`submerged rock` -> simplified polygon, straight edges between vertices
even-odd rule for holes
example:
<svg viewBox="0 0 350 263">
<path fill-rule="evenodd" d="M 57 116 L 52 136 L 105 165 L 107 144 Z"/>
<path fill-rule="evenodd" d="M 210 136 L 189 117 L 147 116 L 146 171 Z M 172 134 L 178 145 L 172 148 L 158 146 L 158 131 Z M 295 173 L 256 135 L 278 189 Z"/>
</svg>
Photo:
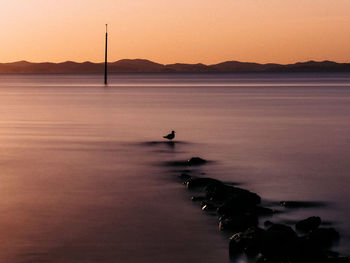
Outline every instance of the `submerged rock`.
<svg viewBox="0 0 350 263">
<path fill-rule="evenodd" d="M 259 196 L 257 194 L 249 192 L 243 192 L 239 190 L 239 191 L 232 193 L 227 200 L 223 202 L 223 204 L 219 207 L 217 211 L 219 215 L 235 215 L 246 212 L 249 212 L 258 216 L 260 212 L 267 212 L 267 209 L 260 207 L 256 205 L 259 204 L 261 200 Z"/>
<path fill-rule="evenodd" d="M 260 206 L 256 206 L 254 210 L 255 213 L 260 216 L 270 216 L 274 214 L 275 212 L 275 211 L 269 208 L 264 207 Z"/>
<path fill-rule="evenodd" d="M 193 157 L 187 161 L 183 161 L 185 160 L 165 163 L 170 166 L 185 166 L 186 170 L 179 170 L 182 174 L 179 176 L 187 187 L 197 193 L 202 192 L 197 196 L 193 196 L 190 200 L 201 202 L 201 209 L 211 214 L 219 216 L 219 230 L 235 233 L 230 239 L 229 248 L 230 258 L 237 262 L 237 260 L 248 259 L 248 262 L 263 263 L 350 263 L 350 259 L 346 257 L 341 257 L 337 254 L 329 250 L 339 238 L 339 233 L 333 228 L 320 228 L 321 222 L 321 217 L 313 216 L 299 221 L 295 225 L 298 235 L 289 225 L 277 224 L 270 221 L 265 221 L 265 225 L 266 229 L 259 228 L 259 217 L 264 216 L 270 216 L 279 211 L 273 210 L 269 208 L 261 206 L 261 197 L 257 194 L 248 190 L 234 186 L 232 183 L 226 183 L 216 179 L 207 177 L 197 177 L 200 172 L 195 173 L 196 176 L 191 176 L 192 168 L 188 166 L 202 165 L 207 163 L 208 161 L 199 157 Z M 283 201 L 278 204 L 287 208 L 296 208 L 319 207 L 326 204 L 321 202 L 297 201 Z M 288 224 L 294 224 L 294 222 L 288 222 Z"/>
<path fill-rule="evenodd" d="M 199 157 L 192 157 L 192 158 L 188 160 L 188 165 L 201 165 L 207 163 L 207 160 L 203 159 Z"/>
<path fill-rule="evenodd" d="M 265 230 L 262 229 L 257 227 L 252 227 L 243 232 L 238 233 L 234 235 L 230 238 L 229 249 L 230 258 L 233 259 L 240 255 L 240 254 L 245 253 L 249 256 L 255 256 L 259 254 L 261 250 L 263 239 L 265 234 Z"/>
<path fill-rule="evenodd" d="M 187 180 L 187 187 L 190 189 L 200 188 L 204 190 L 205 188 L 210 187 L 221 186 L 223 183 L 221 181 L 211 178 L 191 178 Z"/>
<path fill-rule="evenodd" d="M 304 201 L 282 201 L 281 200 L 280 205 L 285 207 L 288 208 L 299 208 L 316 207 L 320 207 L 325 205 L 326 204 L 322 202 Z"/>
<path fill-rule="evenodd" d="M 321 249 L 325 249 L 323 250 L 330 248 L 335 242 L 339 241 L 340 236 L 338 232 L 333 228 L 319 228 L 310 232 L 310 233 L 306 238 L 307 242 L 314 248 L 319 250 Z"/>
<path fill-rule="evenodd" d="M 268 228 L 264 237 L 263 241 L 262 250 L 262 254 L 270 258 L 282 260 L 289 260 L 296 252 L 297 245 L 298 239 L 297 235 L 291 227 L 285 225 L 279 224 L 274 224 Z"/>
<path fill-rule="evenodd" d="M 226 231 L 237 232 L 244 231 L 251 227 L 257 226 L 258 224 L 258 218 L 256 215 L 250 214 L 238 214 L 240 215 L 236 215 L 228 217 L 221 217 L 219 220 L 219 230 L 222 231 Z"/>
<path fill-rule="evenodd" d="M 336 258 L 331 258 L 327 259 L 326 263 L 350 263 L 350 259 L 346 257 L 334 257 Z"/>
<path fill-rule="evenodd" d="M 243 253 L 250 257 L 259 257 L 256 262 L 287 263 L 348 263 L 349 259 L 344 257 L 340 257 L 335 253 L 328 251 L 329 246 L 339 237 L 337 232 L 331 228 L 319 228 L 302 237 L 298 237 L 297 233 L 290 227 L 285 225 L 268 222 L 269 227 L 265 230 L 257 227 L 253 227 L 249 228 L 245 231 L 236 234 L 231 237 L 229 245 L 231 259 L 234 258 Z"/>
<path fill-rule="evenodd" d="M 191 200 L 195 202 L 198 201 L 202 201 L 206 200 L 206 197 L 202 196 L 193 196 L 192 195 Z"/>
<path fill-rule="evenodd" d="M 252 204 L 246 205 L 246 203 L 237 201 L 233 201 L 231 200 L 218 207 L 217 212 L 220 216 L 229 216 L 243 214 L 247 213 L 252 214 L 256 216 L 269 216 L 273 214 L 273 210 L 268 208 L 263 207 Z"/>
<path fill-rule="evenodd" d="M 217 208 L 217 205 L 214 203 L 207 200 L 206 200 L 204 201 L 203 201 L 201 205 L 201 209 L 204 211 L 211 212 L 216 212 Z"/>
<path fill-rule="evenodd" d="M 261 201 L 261 197 L 255 193 L 249 191 L 244 189 L 228 185 L 221 183 L 221 185 L 217 185 L 209 187 L 206 188 L 208 198 L 218 201 L 223 201 L 226 203 L 232 201 L 236 201 L 248 206 L 251 205 L 259 204 Z"/>
<path fill-rule="evenodd" d="M 274 223 L 270 221 L 265 221 L 264 224 L 264 226 L 268 228 L 269 227 L 273 225 Z"/>
<path fill-rule="evenodd" d="M 300 221 L 296 223 L 296 229 L 303 232 L 309 232 L 316 229 L 320 226 L 321 222 L 321 218 L 317 216 L 314 216 Z"/>
<path fill-rule="evenodd" d="M 192 178 L 192 176 L 186 173 L 181 173 L 181 175 L 177 176 L 182 180 L 183 180 L 184 183 Z"/>
</svg>

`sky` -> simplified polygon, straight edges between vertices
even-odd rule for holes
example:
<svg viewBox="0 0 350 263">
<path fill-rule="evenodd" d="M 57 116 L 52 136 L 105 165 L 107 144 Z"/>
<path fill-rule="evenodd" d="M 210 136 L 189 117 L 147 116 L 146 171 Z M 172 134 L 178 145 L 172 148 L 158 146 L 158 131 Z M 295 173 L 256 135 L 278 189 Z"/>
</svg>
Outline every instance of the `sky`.
<svg viewBox="0 0 350 263">
<path fill-rule="evenodd" d="M 109 60 L 114 61 L 126 58 L 142 58 L 165 64 L 179 62 L 212 64 L 229 60 L 266 63 L 271 62 L 286 64 L 301 61 L 315 60 L 319 61 L 330 60 L 341 62 L 350 62 L 350 0 L 174 0 L 170 1 L 162 0 L 0 0 L 0 62 L 10 62 L 24 60 L 35 62 L 89 61 L 101 63 L 104 59 L 104 42 L 105 24 L 109 23 Z"/>
</svg>

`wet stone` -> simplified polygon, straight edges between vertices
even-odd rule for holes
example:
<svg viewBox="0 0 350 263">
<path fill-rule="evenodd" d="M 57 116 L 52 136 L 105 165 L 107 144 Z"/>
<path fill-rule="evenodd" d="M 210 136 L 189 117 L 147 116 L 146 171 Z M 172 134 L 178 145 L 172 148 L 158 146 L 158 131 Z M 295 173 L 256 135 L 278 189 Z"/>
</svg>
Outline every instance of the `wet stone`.
<svg viewBox="0 0 350 263">
<path fill-rule="evenodd" d="M 315 230 L 320 226 L 321 222 L 321 218 L 316 216 L 313 216 L 306 219 L 300 221 L 296 223 L 296 229 L 303 232 L 309 232 L 313 230 Z"/>
</svg>

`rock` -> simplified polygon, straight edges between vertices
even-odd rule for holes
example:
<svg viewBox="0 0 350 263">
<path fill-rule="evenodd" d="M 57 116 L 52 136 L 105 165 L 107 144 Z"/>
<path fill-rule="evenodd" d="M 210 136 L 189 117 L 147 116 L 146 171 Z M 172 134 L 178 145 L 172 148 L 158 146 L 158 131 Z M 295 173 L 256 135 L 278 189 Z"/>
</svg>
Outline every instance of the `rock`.
<svg viewBox="0 0 350 263">
<path fill-rule="evenodd" d="M 259 216 L 264 216 L 273 215 L 275 211 L 269 208 L 261 206 L 261 197 L 257 194 L 249 191 L 212 178 L 191 177 L 188 173 L 183 173 L 179 176 L 184 182 L 188 188 L 203 192 L 206 196 L 193 196 L 191 201 L 201 201 L 201 209 L 211 214 L 216 213 L 220 216 L 219 221 L 219 230 L 238 233 L 232 236 L 229 246 L 230 258 L 235 258 L 234 261 L 247 257 L 254 258 L 253 262 L 262 263 L 350 263 L 350 259 L 332 254 L 328 250 L 339 238 L 338 232 L 332 228 L 319 228 L 321 221 L 320 217 L 313 216 L 300 221 L 295 224 L 297 230 L 306 233 L 299 237 L 291 227 L 280 224 L 275 224 L 269 221 L 265 222 L 266 231 L 258 227 L 258 220 Z M 322 203 L 312 202 L 284 201 L 279 204 L 289 208 L 296 208 L 320 206 Z M 188 162 L 189 165 L 198 165 L 203 164 L 207 161 L 198 157 L 193 157 Z"/>
<path fill-rule="evenodd" d="M 269 227 L 273 225 L 274 223 L 270 221 L 265 221 L 264 224 L 264 226 L 268 228 Z"/>
<path fill-rule="evenodd" d="M 258 220 L 257 216 L 250 214 L 239 214 L 241 215 L 237 215 L 228 217 L 221 217 L 219 220 L 219 230 L 222 231 L 226 231 L 237 232 L 244 231 L 251 227 L 254 227 L 258 225 Z"/>
<path fill-rule="evenodd" d="M 254 210 L 254 214 L 255 213 L 259 216 L 269 216 L 274 214 L 274 210 L 272 210 L 272 209 L 260 206 L 255 206 Z"/>
<path fill-rule="evenodd" d="M 276 259 L 268 258 L 262 255 L 261 255 L 256 262 L 257 263 L 280 263 L 282 262 Z M 300 263 L 299 261 L 298 263 Z M 309 263 L 311 263 L 310 261 Z"/>
<path fill-rule="evenodd" d="M 346 257 L 336 257 L 334 258 L 330 258 L 326 260 L 326 263 L 350 263 L 350 259 Z"/>
<path fill-rule="evenodd" d="M 260 213 L 267 212 L 264 208 L 256 206 L 260 201 L 260 197 L 253 193 L 247 192 L 245 193 L 241 192 L 241 193 L 234 195 L 230 196 L 228 200 L 227 200 L 219 207 L 217 211 L 219 215 L 235 215 L 247 212 L 252 213 L 250 214 L 260 215 Z"/>
<path fill-rule="evenodd" d="M 326 254 L 329 259 L 333 258 L 337 258 L 341 255 L 339 253 L 334 251 L 328 251 L 330 250 L 326 251 Z"/>
<path fill-rule="evenodd" d="M 236 200 L 240 199 L 240 201 L 249 201 L 254 204 L 258 204 L 262 201 L 261 200 L 260 196 L 255 193 L 248 191 L 248 190 L 232 186 L 221 183 L 220 185 L 212 185 L 206 189 L 207 193 L 207 197 L 218 201 L 225 201 L 229 199 L 236 199 Z"/>
<path fill-rule="evenodd" d="M 226 216 L 237 215 L 242 214 L 248 210 L 248 208 L 244 201 L 240 202 L 241 201 L 234 199 L 230 199 L 232 200 L 228 200 L 218 207 L 217 212 L 218 214 L 222 216 Z M 249 204 L 249 206 L 253 206 L 251 205 Z"/>
<path fill-rule="evenodd" d="M 276 259 L 281 260 L 281 262 L 289 260 L 296 254 L 297 245 L 298 239 L 297 235 L 291 227 L 285 225 L 279 224 L 273 224 L 268 228 L 264 237 L 262 248 L 262 254 L 268 258 Z"/>
<path fill-rule="evenodd" d="M 243 232 L 240 232 L 235 234 L 230 238 L 229 247 L 229 254 L 231 259 L 235 259 L 239 256 L 244 253 L 245 245 L 245 244 L 241 237 L 243 234 Z"/>
<path fill-rule="evenodd" d="M 202 211 L 213 212 L 214 212 L 218 209 L 217 208 L 214 204 L 210 203 L 206 203 L 204 201 L 201 207 Z"/>
<path fill-rule="evenodd" d="M 277 239 L 284 242 L 291 243 L 288 241 L 294 241 L 294 240 L 297 236 L 297 235 L 294 230 L 290 227 L 282 224 L 272 224 L 267 230 L 267 234 L 269 234 L 271 239 Z"/>
<path fill-rule="evenodd" d="M 202 188 L 203 190 L 208 187 L 212 186 L 216 186 L 224 184 L 220 181 L 212 178 L 192 178 L 188 180 L 187 181 L 187 185 L 188 189 Z"/>
<path fill-rule="evenodd" d="M 331 262 L 330 259 L 338 258 L 338 255 L 327 250 L 333 245 L 333 243 L 339 239 L 339 234 L 332 228 L 317 228 L 309 233 L 308 235 L 299 238 L 299 254 L 298 256 L 299 262 L 304 263 L 314 262 L 321 263 Z"/>
<path fill-rule="evenodd" d="M 229 252 L 230 256 L 231 259 L 236 257 L 244 252 L 249 256 L 252 257 L 258 255 L 258 254 L 261 250 L 262 243 L 263 237 L 266 231 L 262 229 L 257 227 L 252 227 L 243 232 L 238 233 L 234 235 L 230 238 L 229 248 Z"/>
<path fill-rule="evenodd" d="M 316 229 L 320 226 L 321 222 L 321 218 L 317 216 L 314 216 L 300 221 L 296 223 L 296 229 L 303 232 L 309 232 Z"/>
<path fill-rule="evenodd" d="M 179 175 L 179 177 L 182 181 L 183 179 L 184 184 L 186 182 L 192 178 L 193 177 L 186 173 L 181 173 L 181 175 Z"/>
<path fill-rule="evenodd" d="M 333 228 L 318 228 L 314 230 L 310 232 L 310 233 L 306 238 L 306 239 L 310 246 L 317 250 L 326 249 L 330 248 L 334 243 L 338 241 L 340 237 L 338 232 Z"/>
<path fill-rule="evenodd" d="M 206 200 L 206 197 L 202 196 L 193 196 L 192 195 L 191 200 L 195 202 L 198 201 L 202 201 Z"/>
<path fill-rule="evenodd" d="M 211 178 L 207 178 L 191 177 L 186 182 L 188 189 L 196 189 L 201 190 L 206 192 L 206 198 L 215 202 L 225 204 L 226 202 L 226 206 L 230 206 L 229 202 L 234 202 L 233 208 L 235 208 L 237 202 L 242 206 L 253 206 L 261 202 L 260 196 L 247 190 L 225 184 L 219 180 Z M 271 214 L 271 210 L 263 208 L 258 212 Z"/>
<path fill-rule="evenodd" d="M 217 213 L 222 216 L 229 216 L 242 214 L 247 213 L 257 216 L 257 217 L 262 216 L 269 216 L 273 214 L 273 210 L 268 208 L 253 205 L 244 203 L 245 202 L 234 202 L 230 201 L 232 202 L 225 203 L 222 205 L 217 209 Z"/>
<path fill-rule="evenodd" d="M 285 207 L 288 208 L 299 208 L 316 207 L 320 207 L 325 205 L 325 203 L 320 202 L 302 201 L 282 201 L 281 200 L 280 205 Z"/>
<path fill-rule="evenodd" d="M 188 165 L 202 165 L 208 162 L 206 160 L 199 157 L 192 157 L 192 158 L 188 160 Z"/>
</svg>

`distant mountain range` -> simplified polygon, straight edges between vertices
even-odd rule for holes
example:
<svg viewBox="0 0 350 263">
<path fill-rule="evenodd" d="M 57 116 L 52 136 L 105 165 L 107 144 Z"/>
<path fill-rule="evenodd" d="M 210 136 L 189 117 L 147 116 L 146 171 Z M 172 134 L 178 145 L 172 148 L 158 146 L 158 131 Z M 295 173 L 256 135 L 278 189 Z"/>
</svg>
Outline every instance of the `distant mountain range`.
<svg viewBox="0 0 350 263">
<path fill-rule="evenodd" d="M 284 65 L 271 63 L 265 64 L 252 63 L 233 61 L 229 61 L 217 64 L 210 65 L 200 64 L 184 64 L 180 63 L 164 65 L 143 59 L 124 59 L 114 62 L 108 63 L 108 71 L 111 73 L 194 73 L 233 73 L 256 72 L 350 72 L 350 63 L 338 63 L 330 61 L 324 61 L 320 62 L 312 61 Z M 41 73 L 45 74 L 50 73 L 102 73 L 104 70 L 104 63 L 99 63 L 85 62 L 81 63 L 69 61 L 60 63 L 33 63 L 24 61 L 9 63 L 0 63 L 0 73 Z"/>
</svg>

